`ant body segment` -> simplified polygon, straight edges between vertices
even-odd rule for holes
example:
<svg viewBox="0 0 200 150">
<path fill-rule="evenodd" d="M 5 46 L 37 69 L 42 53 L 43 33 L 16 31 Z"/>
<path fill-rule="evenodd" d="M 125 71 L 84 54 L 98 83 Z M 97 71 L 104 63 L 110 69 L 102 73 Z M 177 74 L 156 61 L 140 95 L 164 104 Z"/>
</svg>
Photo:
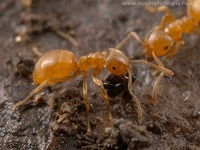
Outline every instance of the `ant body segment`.
<svg viewBox="0 0 200 150">
<path fill-rule="evenodd" d="M 165 6 L 161 6 L 156 8 L 148 7 L 150 12 L 151 10 L 152 12 L 159 11 L 165 11 L 166 15 L 162 18 L 160 25 L 153 28 L 147 35 L 143 41 L 140 39 L 136 32 L 132 32 L 128 34 L 116 48 L 121 49 L 128 41 L 131 37 L 134 37 L 144 48 L 144 50 L 145 58 L 149 61 L 155 60 L 159 65 L 161 67 L 163 67 L 167 61 L 168 60 L 173 56 L 178 48 L 184 44 L 184 42 L 182 38 L 183 33 L 189 34 L 196 31 L 196 29 L 200 29 L 200 0 L 189 0 L 188 3 L 189 4 L 187 8 L 187 16 L 185 16 L 180 19 L 176 19 L 176 18 L 169 9 L 169 8 Z M 158 83 L 159 83 L 164 74 L 162 71 L 158 77 L 153 89 L 152 96 L 152 102 L 155 106 L 157 102 L 156 98 L 157 94 L 156 92 L 158 87 Z M 161 63 L 158 60 L 158 58 L 164 58 Z M 153 72 L 156 73 L 158 72 Z"/>
<path fill-rule="evenodd" d="M 130 63 L 144 63 L 167 74 L 174 74 L 171 70 L 156 65 L 148 62 L 144 60 L 130 60 L 120 51 L 111 47 L 107 52 L 97 52 L 91 53 L 85 56 L 80 57 L 79 61 L 77 61 L 74 55 L 71 51 L 65 50 L 55 50 L 47 53 L 42 56 L 38 61 L 35 66 L 33 74 L 33 80 L 35 84 L 39 84 L 39 86 L 35 89 L 23 100 L 15 104 L 12 108 L 14 110 L 25 103 L 27 100 L 37 93 L 46 86 L 54 83 L 65 82 L 74 78 L 80 75 L 83 76 L 83 88 L 84 102 L 86 107 L 87 123 L 87 132 L 91 132 L 89 117 L 89 112 L 90 106 L 87 97 L 87 89 L 88 89 L 87 85 L 88 71 L 93 68 L 93 73 L 92 78 L 93 82 L 99 86 L 104 100 L 105 101 L 109 119 L 112 120 L 112 115 L 110 111 L 108 99 L 104 86 L 102 81 L 96 77 L 101 71 L 104 68 L 110 72 L 110 73 L 120 77 L 122 77 L 128 74 L 128 77 L 133 77 L 130 68 Z M 136 103 L 139 124 L 142 122 L 142 109 L 138 100 L 134 94 L 132 90 L 132 78 L 128 78 L 128 90 L 131 96 L 132 96 L 132 100 Z"/>
</svg>

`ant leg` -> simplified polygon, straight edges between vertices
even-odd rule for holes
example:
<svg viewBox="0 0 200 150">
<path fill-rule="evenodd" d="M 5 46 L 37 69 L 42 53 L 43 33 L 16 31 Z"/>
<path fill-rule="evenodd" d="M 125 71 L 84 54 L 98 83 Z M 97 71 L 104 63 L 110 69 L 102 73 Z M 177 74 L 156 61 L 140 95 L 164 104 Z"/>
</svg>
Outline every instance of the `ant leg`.
<svg viewBox="0 0 200 150">
<path fill-rule="evenodd" d="M 134 94 L 132 90 L 132 80 L 131 76 L 132 76 L 131 72 L 128 68 L 129 81 L 128 79 L 128 90 L 133 99 L 132 99 L 136 104 L 138 116 L 138 120 L 141 125 L 143 118 L 143 116 L 142 109 L 140 104 L 138 100 Z"/>
<path fill-rule="evenodd" d="M 153 57 L 154 59 L 160 67 L 164 68 L 164 66 L 157 56 L 156 56 L 154 52 L 152 52 Z"/>
<path fill-rule="evenodd" d="M 155 12 L 165 11 L 166 13 L 166 14 L 162 19 L 160 25 L 161 28 L 165 28 L 170 23 L 176 20 L 176 18 L 168 7 L 164 6 L 155 7 L 147 6 L 144 8 L 148 11 L 152 13 Z"/>
<path fill-rule="evenodd" d="M 164 72 L 161 72 L 156 81 L 153 88 L 152 95 L 152 102 L 154 106 L 156 105 L 157 101 L 157 92 L 158 86 L 161 80 L 164 75 Z M 152 52 L 154 58 L 156 62 L 157 62 L 159 66 L 164 68 L 164 65 L 162 63 L 155 54 L 156 53 Z"/>
<path fill-rule="evenodd" d="M 129 60 L 130 63 L 142 63 L 154 68 L 163 72 L 170 75 L 174 75 L 174 72 L 169 69 L 162 67 L 163 66 L 158 66 L 145 60 Z"/>
<path fill-rule="evenodd" d="M 90 107 L 87 97 L 87 88 L 88 90 L 87 85 L 87 75 L 85 74 L 83 74 L 83 89 L 84 101 L 86 108 L 87 122 L 87 132 L 91 132 L 90 121 L 90 117 L 89 113 Z"/>
<path fill-rule="evenodd" d="M 165 13 L 168 14 L 174 18 L 175 21 L 176 18 L 171 11 L 167 6 L 162 5 L 162 6 L 157 7 L 147 6 L 144 7 L 145 10 L 151 13 L 163 11 L 167 12 Z"/>
<path fill-rule="evenodd" d="M 44 88 L 47 83 L 49 80 L 48 78 L 47 80 L 46 80 L 35 89 L 30 93 L 31 94 L 27 96 L 24 100 L 20 101 L 13 106 L 12 109 L 13 110 L 14 110 L 18 107 L 22 105 L 29 99 L 34 95 Z"/>
<path fill-rule="evenodd" d="M 152 52 L 153 57 L 156 62 L 160 67 L 165 68 L 163 64 L 155 54 L 156 53 Z M 159 70 L 158 69 L 153 72 L 153 76 L 157 74 Z M 174 74 L 170 74 L 168 75 L 172 75 Z"/>
<path fill-rule="evenodd" d="M 168 14 L 167 13 L 164 17 L 163 15 L 160 25 L 161 28 L 165 28 L 171 23 L 175 21 L 175 19 L 171 16 Z"/>
<path fill-rule="evenodd" d="M 157 91 L 158 86 L 160 81 L 164 74 L 165 73 L 169 74 L 170 75 L 174 75 L 173 71 L 170 70 L 165 68 L 163 65 L 154 53 L 154 52 L 152 53 L 155 60 L 158 64 L 159 66 L 156 65 L 148 62 L 144 60 L 130 60 L 130 62 L 135 63 L 144 63 L 152 67 L 157 69 L 158 70 L 162 71 L 158 78 L 157 79 L 154 85 L 152 93 L 152 102 L 155 106 L 156 105 Z"/>
<path fill-rule="evenodd" d="M 117 49 L 121 49 L 124 45 L 124 44 L 128 42 L 128 40 L 132 37 L 136 39 L 137 41 L 143 45 L 143 44 L 142 40 L 141 40 L 136 32 L 130 32 L 118 45 L 116 48 Z"/>
<path fill-rule="evenodd" d="M 165 64 L 166 62 L 163 61 L 163 63 L 159 59 L 155 54 L 154 52 L 151 53 L 153 54 L 153 57 L 156 62 L 161 67 L 163 68 L 166 68 L 164 67 L 163 63 Z M 153 76 L 157 74 L 159 70 L 156 70 L 153 72 Z M 170 75 L 173 75 L 173 74 L 170 74 Z M 164 59 L 167 60 L 167 59 Z M 174 50 L 173 50 L 174 51 Z M 166 58 L 167 58 L 167 57 Z"/>
<path fill-rule="evenodd" d="M 105 103 L 106 103 L 107 110 L 108 114 L 109 120 L 112 120 L 112 116 L 109 105 L 108 97 L 105 91 L 105 89 L 103 85 L 102 81 L 93 76 L 92 78 L 94 83 L 98 85 L 99 87 L 100 85 L 102 95 Z"/>
<path fill-rule="evenodd" d="M 164 74 L 164 72 L 161 72 L 156 81 L 153 88 L 152 95 L 152 102 L 154 106 L 156 105 L 157 101 L 157 89 L 161 79 L 162 79 L 162 78 Z"/>
<path fill-rule="evenodd" d="M 161 6 L 157 8 L 157 11 L 165 11 L 166 13 L 165 17 L 164 15 L 161 21 L 160 26 L 161 28 L 165 28 L 167 26 L 172 22 L 176 20 L 176 18 L 168 7 L 164 6 Z"/>
</svg>

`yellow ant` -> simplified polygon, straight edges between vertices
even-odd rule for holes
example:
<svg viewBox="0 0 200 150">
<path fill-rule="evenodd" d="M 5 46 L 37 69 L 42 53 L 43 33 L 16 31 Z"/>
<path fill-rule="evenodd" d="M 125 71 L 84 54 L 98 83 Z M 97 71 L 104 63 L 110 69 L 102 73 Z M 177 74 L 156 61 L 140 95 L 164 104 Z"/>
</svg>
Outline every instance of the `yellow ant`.
<svg viewBox="0 0 200 150">
<path fill-rule="evenodd" d="M 196 30 L 200 28 L 200 0 L 189 0 L 188 3 L 187 12 L 187 16 L 185 16 L 180 19 L 176 19 L 175 17 L 169 9 L 169 8 L 165 6 L 161 6 L 156 8 L 150 7 L 148 7 L 148 10 L 153 12 L 156 11 L 165 11 L 166 15 L 162 18 L 160 25 L 153 28 L 147 35 L 143 41 L 140 39 L 136 32 L 132 32 L 128 34 L 116 48 L 121 49 L 128 40 L 132 37 L 134 37 L 137 41 L 143 45 L 144 49 L 145 58 L 149 61 L 156 60 L 160 67 L 163 67 L 167 61 L 169 59 L 173 56 L 178 48 L 184 44 L 184 42 L 182 38 L 183 33 L 189 34 L 196 31 Z M 155 106 L 157 102 L 157 92 L 158 84 L 165 73 L 161 72 L 157 79 L 156 83 L 153 88 L 152 97 L 152 102 Z M 158 58 L 160 58 L 161 57 L 165 57 L 162 62 L 158 63 Z M 153 72 L 156 73 L 158 72 Z"/>
<path fill-rule="evenodd" d="M 87 55 L 80 58 L 78 62 L 77 62 L 75 57 L 73 53 L 67 50 L 55 50 L 47 53 L 42 56 L 38 61 L 35 66 L 33 74 L 33 80 L 35 84 L 39 84 L 39 86 L 35 89 L 23 100 L 15 104 L 12 108 L 14 111 L 18 107 L 22 105 L 30 98 L 46 86 L 54 83 L 65 82 L 82 74 L 83 78 L 83 88 L 84 102 L 86 107 L 87 123 L 87 132 L 91 132 L 89 117 L 89 112 L 90 106 L 87 97 L 87 88 L 88 90 L 87 83 L 88 71 L 93 68 L 93 73 L 92 78 L 93 82 L 97 84 L 101 88 L 101 92 L 104 100 L 105 101 L 109 119 L 112 120 L 112 115 L 109 106 L 108 97 L 105 91 L 102 81 L 96 77 L 101 71 L 104 68 L 108 70 L 111 73 L 118 76 L 123 76 L 128 74 L 129 77 L 128 82 L 128 90 L 132 97 L 134 102 L 136 103 L 137 110 L 139 123 L 143 122 L 142 121 L 142 109 L 138 100 L 134 94 L 132 90 L 132 74 L 130 68 L 130 63 L 144 63 L 148 65 L 165 73 L 172 75 L 174 73 L 170 70 L 156 65 L 148 62 L 144 60 L 130 60 L 120 51 L 111 47 L 108 52 L 99 52 L 91 53 Z"/>
</svg>

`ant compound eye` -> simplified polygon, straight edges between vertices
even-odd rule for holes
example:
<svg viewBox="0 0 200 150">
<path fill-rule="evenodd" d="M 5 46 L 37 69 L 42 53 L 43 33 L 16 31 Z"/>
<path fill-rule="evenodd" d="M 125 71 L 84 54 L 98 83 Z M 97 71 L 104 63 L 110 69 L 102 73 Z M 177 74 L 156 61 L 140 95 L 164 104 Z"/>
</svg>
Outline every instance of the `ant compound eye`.
<svg viewBox="0 0 200 150">
<path fill-rule="evenodd" d="M 112 69 L 115 70 L 116 70 L 116 67 L 113 66 Z"/>
<path fill-rule="evenodd" d="M 164 50 L 167 50 L 168 48 L 168 46 L 166 46 L 165 45 Z"/>
</svg>

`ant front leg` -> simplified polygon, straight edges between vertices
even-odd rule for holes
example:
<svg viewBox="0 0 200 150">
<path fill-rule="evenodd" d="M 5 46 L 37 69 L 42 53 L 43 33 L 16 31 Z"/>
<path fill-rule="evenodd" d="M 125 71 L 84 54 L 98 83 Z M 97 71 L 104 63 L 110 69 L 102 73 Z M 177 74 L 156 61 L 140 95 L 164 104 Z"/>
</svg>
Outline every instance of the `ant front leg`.
<svg viewBox="0 0 200 150">
<path fill-rule="evenodd" d="M 143 45 L 143 41 L 141 40 L 136 32 L 130 32 L 118 45 L 116 48 L 117 49 L 121 49 L 128 41 L 131 37 L 135 38 L 137 41 Z"/>
<path fill-rule="evenodd" d="M 163 74 L 163 75 L 160 75 L 158 79 L 156 81 L 154 85 L 152 97 L 152 102 L 155 106 L 156 104 L 156 99 L 157 89 L 160 81 L 162 77 L 164 74 L 164 73 L 171 75 L 174 75 L 174 72 L 168 69 L 166 69 L 154 53 L 154 52 L 152 53 L 155 60 L 158 64 L 159 66 L 156 65 L 146 61 L 147 60 L 131 60 L 128 62 L 133 63 L 143 63 L 160 71 L 162 71 L 161 74 Z"/>
<path fill-rule="evenodd" d="M 90 119 L 89 113 L 90 107 L 87 97 L 87 90 L 88 92 L 87 83 L 87 73 L 83 73 L 83 89 L 84 101 L 86 108 L 87 122 L 87 132 L 91 133 L 89 132 L 91 132 Z"/>
<path fill-rule="evenodd" d="M 93 76 L 92 78 L 94 83 L 96 84 L 101 88 L 101 92 L 104 100 L 106 104 L 108 114 L 109 120 L 112 120 L 112 116 L 109 105 L 108 97 L 106 93 L 105 89 L 103 85 L 103 82 L 95 77 Z"/>
<path fill-rule="evenodd" d="M 132 99 L 136 104 L 138 116 L 138 120 L 141 125 L 143 118 L 143 116 L 142 109 L 140 104 L 137 98 L 133 92 L 132 87 L 132 77 L 131 79 L 132 74 L 130 70 L 131 69 L 126 70 L 128 71 L 129 80 L 128 81 L 128 90 L 133 99 Z"/>
<path fill-rule="evenodd" d="M 164 75 L 164 72 L 161 72 L 156 81 L 153 88 L 152 95 L 152 102 L 154 106 L 156 105 L 157 101 L 157 92 L 158 86 L 161 80 Z M 162 63 L 155 54 L 153 51 L 152 53 L 155 60 L 158 64 L 160 67 L 164 68 L 164 65 Z M 171 75 L 173 75 L 172 73 Z"/>
<path fill-rule="evenodd" d="M 158 66 L 149 62 L 145 60 L 129 60 L 130 63 L 142 63 L 147 65 L 158 70 L 170 75 L 174 75 L 174 72 L 169 69 L 165 68 L 161 66 Z"/>
<path fill-rule="evenodd" d="M 156 81 L 153 88 L 152 95 L 152 102 L 154 106 L 157 104 L 157 92 L 158 86 L 160 82 L 160 81 L 164 75 L 164 72 L 161 72 Z"/>
</svg>

